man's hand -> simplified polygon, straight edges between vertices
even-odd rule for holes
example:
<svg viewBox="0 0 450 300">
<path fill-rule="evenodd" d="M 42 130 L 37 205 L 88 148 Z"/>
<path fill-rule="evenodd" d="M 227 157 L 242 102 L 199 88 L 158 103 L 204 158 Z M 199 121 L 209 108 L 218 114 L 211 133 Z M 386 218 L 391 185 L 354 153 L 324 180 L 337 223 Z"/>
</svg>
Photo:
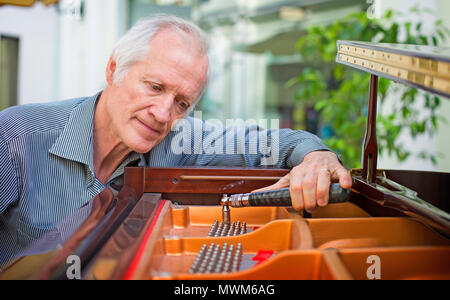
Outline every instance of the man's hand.
<svg viewBox="0 0 450 300">
<path fill-rule="evenodd" d="M 318 206 L 323 207 L 328 204 L 329 196 L 329 189 L 331 182 L 339 182 L 342 188 L 347 189 L 351 188 L 352 184 L 352 179 L 349 173 L 340 163 L 337 157 L 333 152 L 327 151 L 315 151 L 306 155 L 302 163 L 291 170 L 291 172 L 282 178 L 276 183 L 265 188 L 257 190 L 258 192 L 289 187 L 292 201 L 292 205 L 295 210 L 300 211 L 304 209 L 311 213 L 315 211 Z"/>
</svg>

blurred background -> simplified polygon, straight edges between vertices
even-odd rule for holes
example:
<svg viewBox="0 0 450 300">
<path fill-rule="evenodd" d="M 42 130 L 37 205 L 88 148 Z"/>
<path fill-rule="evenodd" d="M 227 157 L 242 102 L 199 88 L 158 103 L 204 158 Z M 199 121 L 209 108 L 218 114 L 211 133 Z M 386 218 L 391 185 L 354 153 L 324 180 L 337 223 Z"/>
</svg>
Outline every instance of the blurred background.
<svg viewBox="0 0 450 300">
<path fill-rule="evenodd" d="M 358 40 L 415 44 L 429 44 L 449 49 L 450 1 L 444 0 L 234 0 L 10 0 L 20 5 L 0 5 L 0 110 L 13 105 L 61 100 L 76 97 L 92 95 L 105 87 L 105 68 L 114 44 L 139 18 L 158 13 L 172 14 L 193 21 L 206 31 L 211 40 L 209 87 L 196 108 L 203 111 L 203 119 L 280 119 L 280 126 L 311 131 L 325 140 L 327 144 L 341 154 L 347 168 L 359 167 L 367 112 L 369 75 L 334 63 L 336 52 L 336 40 Z M 450 116 L 450 99 L 437 97 L 383 81 L 380 86 L 378 133 L 380 147 L 379 168 L 439 171 L 450 172 Z"/>
</svg>

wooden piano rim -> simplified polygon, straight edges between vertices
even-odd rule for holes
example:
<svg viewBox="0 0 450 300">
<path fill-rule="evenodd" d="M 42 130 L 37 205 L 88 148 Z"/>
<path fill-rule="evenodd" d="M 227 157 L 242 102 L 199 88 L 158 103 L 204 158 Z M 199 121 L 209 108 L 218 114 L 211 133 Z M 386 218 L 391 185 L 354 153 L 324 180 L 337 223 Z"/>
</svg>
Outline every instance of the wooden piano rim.
<svg viewBox="0 0 450 300">
<path fill-rule="evenodd" d="M 162 218 L 160 218 L 161 214 L 165 211 L 167 211 L 170 204 L 170 201 L 162 200 L 157 208 L 157 212 L 145 234 L 145 235 L 140 243 L 139 248 L 134 257 L 134 258 L 129 267 L 126 271 L 122 279 L 129 280 L 135 278 L 137 274 L 142 274 L 143 268 L 144 253 L 149 253 L 149 245 L 155 242 L 155 234 L 152 238 L 152 233 L 158 231 L 162 225 Z M 150 257 L 150 255 L 147 256 Z"/>
</svg>

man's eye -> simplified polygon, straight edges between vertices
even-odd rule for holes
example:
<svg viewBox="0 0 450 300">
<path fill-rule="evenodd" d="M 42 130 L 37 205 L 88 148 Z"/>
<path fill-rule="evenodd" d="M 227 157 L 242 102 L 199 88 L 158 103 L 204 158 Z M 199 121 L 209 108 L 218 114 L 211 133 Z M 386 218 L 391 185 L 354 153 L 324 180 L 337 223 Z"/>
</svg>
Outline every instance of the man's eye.
<svg viewBox="0 0 450 300">
<path fill-rule="evenodd" d="M 179 101 L 178 104 L 182 109 L 186 109 L 190 106 L 189 105 L 187 102 L 183 101 Z"/>
<path fill-rule="evenodd" d="M 162 88 L 158 85 L 152 84 L 151 86 L 153 90 L 158 91 L 158 92 L 162 91 Z"/>
</svg>

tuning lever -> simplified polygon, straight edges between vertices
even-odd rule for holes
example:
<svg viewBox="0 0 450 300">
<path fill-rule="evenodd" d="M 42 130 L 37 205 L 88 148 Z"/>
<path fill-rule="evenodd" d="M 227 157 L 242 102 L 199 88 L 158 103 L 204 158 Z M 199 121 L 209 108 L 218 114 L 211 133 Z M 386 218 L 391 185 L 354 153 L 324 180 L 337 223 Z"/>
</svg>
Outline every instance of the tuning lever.
<svg viewBox="0 0 450 300">
<path fill-rule="evenodd" d="M 271 190 L 269 191 L 240 194 L 231 195 L 223 199 L 222 198 L 222 202 L 227 201 L 229 206 L 234 207 L 264 206 L 280 206 L 287 207 L 292 206 L 292 203 L 289 188 L 282 188 L 284 189 Z M 329 194 L 329 204 L 346 202 L 350 194 L 350 189 L 347 190 L 342 188 L 338 183 L 334 183 L 330 185 Z"/>
</svg>

